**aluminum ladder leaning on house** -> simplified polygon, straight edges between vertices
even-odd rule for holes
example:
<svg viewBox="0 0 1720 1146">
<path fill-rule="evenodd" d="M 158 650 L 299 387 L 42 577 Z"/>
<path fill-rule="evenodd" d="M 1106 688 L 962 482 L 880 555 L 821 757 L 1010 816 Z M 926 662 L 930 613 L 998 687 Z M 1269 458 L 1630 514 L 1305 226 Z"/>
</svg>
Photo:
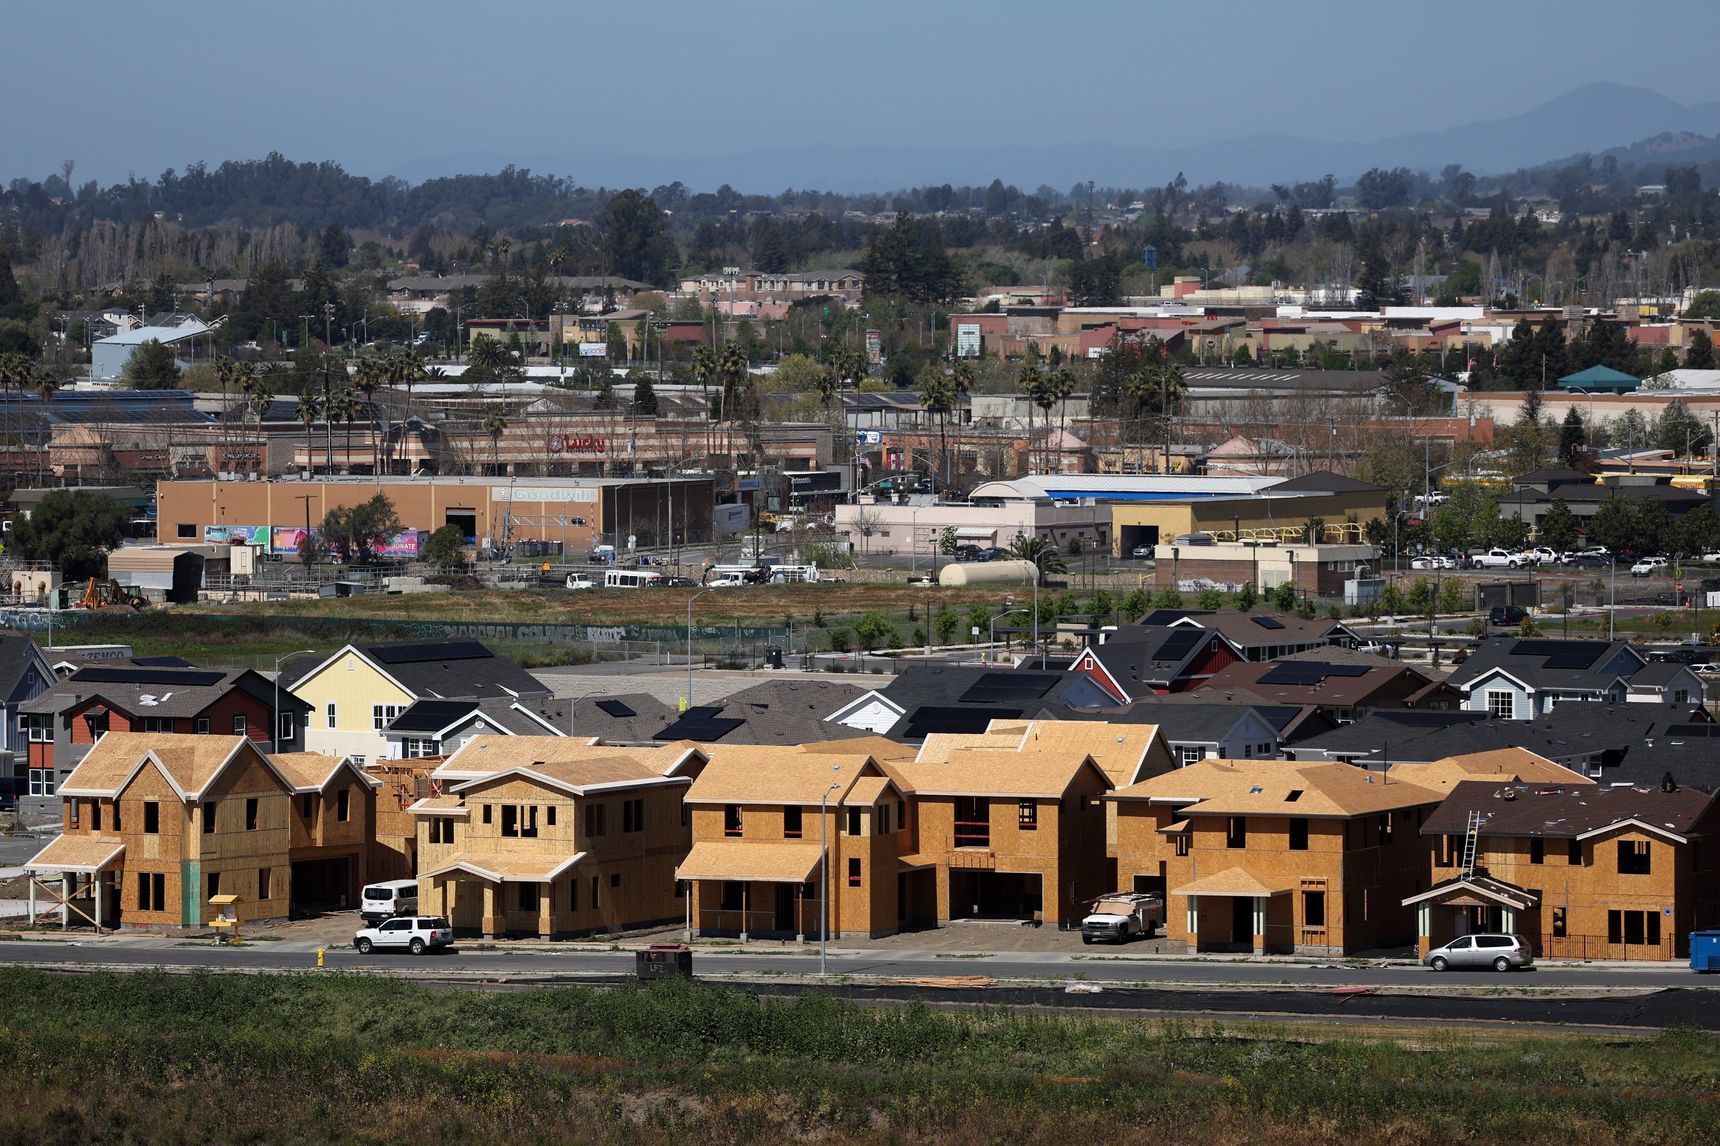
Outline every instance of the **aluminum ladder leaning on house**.
<svg viewBox="0 0 1720 1146">
<path fill-rule="evenodd" d="M 1464 847 L 1462 856 L 1461 873 L 1462 878 L 1467 879 L 1473 876 L 1478 843 L 1479 829 L 1485 818 L 1479 810 L 1471 810 L 1467 817 Z"/>
</svg>

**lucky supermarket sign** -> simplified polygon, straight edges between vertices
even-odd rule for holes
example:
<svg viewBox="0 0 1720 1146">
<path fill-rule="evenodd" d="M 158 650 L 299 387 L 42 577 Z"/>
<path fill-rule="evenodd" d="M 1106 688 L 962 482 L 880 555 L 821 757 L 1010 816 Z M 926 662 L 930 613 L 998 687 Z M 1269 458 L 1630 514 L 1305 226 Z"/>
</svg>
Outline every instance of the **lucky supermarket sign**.
<svg viewBox="0 0 1720 1146">
<path fill-rule="evenodd" d="M 561 435 L 550 435 L 549 444 L 550 453 L 571 452 L 604 452 L 606 448 L 606 440 L 600 435 Z"/>
</svg>

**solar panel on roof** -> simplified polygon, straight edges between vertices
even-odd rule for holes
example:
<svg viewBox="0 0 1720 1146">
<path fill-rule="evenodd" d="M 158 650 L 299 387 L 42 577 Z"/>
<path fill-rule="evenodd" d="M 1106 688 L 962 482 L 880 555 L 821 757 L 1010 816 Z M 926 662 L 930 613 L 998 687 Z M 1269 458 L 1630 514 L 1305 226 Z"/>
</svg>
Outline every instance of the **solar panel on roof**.
<svg viewBox="0 0 1720 1146">
<path fill-rule="evenodd" d="M 1265 616 L 1255 616 L 1250 618 L 1255 624 L 1263 628 L 1274 630 L 1280 630 L 1285 627 L 1282 622 L 1273 617 Z"/>
<path fill-rule="evenodd" d="M 1667 735 L 1684 738 L 1720 738 L 1720 723 L 1687 723 L 1670 725 L 1667 729 Z"/>
<path fill-rule="evenodd" d="M 1206 631 L 1192 629 L 1174 633 L 1165 640 L 1156 651 L 1153 660 L 1179 660 L 1186 656 L 1209 635 Z"/>
<path fill-rule="evenodd" d="M 383 664 L 403 664 L 488 658 L 494 655 L 481 642 L 465 640 L 419 642 L 397 645 L 371 645 L 367 651 L 373 659 Z"/>
<path fill-rule="evenodd" d="M 1543 663 L 1543 668 L 1550 670 L 1579 670 L 1588 668 L 1595 660 L 1593 652 L 1576 654 L 1561 654 L 1548 657 Z"/>
<path fill-rule="evenodd" d="M 718 715 L 723 709 L 719 706 L 697 706 L 690 708 L 678 719 L 659 732 L 653 739 L 666 740 L 692 740 L 702 742 L 718 741 L 744 724 L 745 720 L 734 718 L 723 718 Z"/>
<path fill-rule="evenodd" d="M 1021 716 L 1021 708 L 991 708 L 948 706 L 920 706 L 909 718 L 903 735 L 905 739 L 922 739 L 930 733 L 983 733 L 993 719 L 1012 719 Z"/>
<path fill-rule="evenodd" d="M 1036 699 L 1045 695 L 1060 679 L 1060 674 L 1027 672 L 990 672 L 982 675 L 957 699 L 961 703 L 981 703 Z"/>
<path fill-rule="evenodd" d="M 608 715 L 618 718 L 625 718 L 637 715 L 634 709 L 621 700 L 607 699 L 601 699 L 596 702 L 596 706 Z"/>
</svg>

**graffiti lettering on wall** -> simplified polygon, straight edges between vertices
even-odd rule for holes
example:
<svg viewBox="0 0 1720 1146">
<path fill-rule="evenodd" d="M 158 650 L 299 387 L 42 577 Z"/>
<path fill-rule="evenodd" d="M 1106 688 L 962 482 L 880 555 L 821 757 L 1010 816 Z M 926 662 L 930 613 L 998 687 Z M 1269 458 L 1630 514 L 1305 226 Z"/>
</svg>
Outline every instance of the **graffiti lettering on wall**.
<svg viewBox="0 0 1720 1146">
<path fill-rule="evenodd" d="M 1209 590 L 1218 590 L 1224 592 L 1238 592 L 1242 587 L 1241 583 L 1223 582 L 1205 578 L 1180 579 L 1177 583 L 1178 590 L 1182 592 L 1199 592 Z"/>
</svg>

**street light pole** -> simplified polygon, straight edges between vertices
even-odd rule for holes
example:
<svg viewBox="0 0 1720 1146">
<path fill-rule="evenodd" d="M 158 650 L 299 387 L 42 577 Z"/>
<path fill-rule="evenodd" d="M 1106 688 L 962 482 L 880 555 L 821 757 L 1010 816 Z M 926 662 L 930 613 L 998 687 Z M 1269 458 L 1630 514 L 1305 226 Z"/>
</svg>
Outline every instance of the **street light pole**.
<svg viewBox="0 0 1720 1146">
<path fill-rule="evenodd" d="M 819 973 L 821 977 L 827 974 L 828 897 L 829 871 L 827 800 L 829 794 L 838 790 L 840 782 L 834 782 L 821 793 L 820 804 L 821 852 L 820 871 L 820 900 Z M 839 772 L 841 765 L 833 765 L 833 772 Z"/>
<path fill-rule="evenodd" d="M 995 661 L 995 630 L 996 622 L 1006 616 L 1026 610 L 1024 606 L 1007 610 L 992 617 L 989 624 L 990 632 L 988 651 L 988 660 Z"/>
<path fill-rule="evenodd" d="M 310 654 L 314 655 L 315 650 L 304 649 L 283 654 L 274 660 L 273 701 L 271 716 L 272 723 L 270 741 L 271 754 L 278 752 L 278 736 L 280 724 L 279 713 L 279 684 L 280 666 L 285 659 L 292 656 Z"/>
<path fill-rule="evenodd" d="M 688 675 L 686 700 L 688 708 L 692 708 L 693 700 L 693 672 L 692 649 L 692 605 L 695 600 L 711 590 L 707 588 L 696 591 L 689 596 L 686 608 L 686 637 L 687 671 Z"/>
</svg>

